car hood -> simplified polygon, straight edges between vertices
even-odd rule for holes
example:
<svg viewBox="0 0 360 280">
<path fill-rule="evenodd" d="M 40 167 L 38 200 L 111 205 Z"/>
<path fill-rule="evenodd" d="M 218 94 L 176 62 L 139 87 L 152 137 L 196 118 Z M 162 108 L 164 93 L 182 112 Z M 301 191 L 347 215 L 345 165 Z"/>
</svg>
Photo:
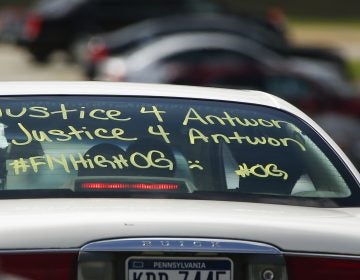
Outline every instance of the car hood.
<svg viewBox="0 0 360 280">
<path fill-rule="evenodd" d="M 2 222 L 0 229 L 0 249 L 77 248 L 91 241 L 118 238 L 143 237 L 176 237 L 221 238 L 254 241 L 271 244 L 286 252 L 307 252 L 320 253 L 353 254 L 360 255 L 360 208 L 338 208 L 330 209 L 281 205 L 237 202 L 160 199 L 87 199 L 40 199 L 2 200 L 0 206 L 0 218 Z"/>
</svg>

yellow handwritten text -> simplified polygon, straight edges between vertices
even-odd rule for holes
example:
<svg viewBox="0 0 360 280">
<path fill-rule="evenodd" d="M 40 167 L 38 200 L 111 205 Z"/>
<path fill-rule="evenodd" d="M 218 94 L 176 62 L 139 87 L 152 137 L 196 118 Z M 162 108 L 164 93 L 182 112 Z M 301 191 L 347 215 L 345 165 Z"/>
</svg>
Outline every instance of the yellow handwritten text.
<svg viewBox="0 0 360 280">
<path fill-rule="evenodd" d="M 33 118 L 38 118 L 43 119 L 58 115 L 64 120 L 71 118 L 83 119 L 88 118 L 103 120 L 126 121 L 132 120 L 130 117 L 119 117 L 123 114 L 120 110 L 110 109 L 107 110 L 98 108 L 92 109 L 88 109 L 83 106 L 79 108 L 69 108 L 64 104 L 59 104 L 59 108 L 53 111 L 46 107 L 40 106 L 33 106 L 28 108 L 22 107 L 17 109 L 11 108 L 0 108 L 0 117 L 6 116 L 12 118 L 20 118 L 25 116 Z"/>
<path fill-rule="evenodd" d="M 169 137 L 168 137 L 170 133 L 166 132 L 164 128 L 160 125 L 157 125 L 157 132 L 153 126 L 149 126 L 148 129 L 148 133 L 152 135 L 159 136 L 161 136 L 163 140 L 167 143 L 171 143 Z"/>
<path fill-rule="evenodd" d="M 272 177 L 280 177 L 284 180 L 288 180 L 288 173 L 284 171 L 279 169 L 277 165 L 272 163 L 265 165 L 257 164 L 253 166 L 249 167 L 245 163 L 239 164 L 239 169 L 234 172 L 239 176 L 243 178 L 247 177 L 252 176 L 263 178 Z"/>
<path fill-rule="evenodd" d="M 18 126 L 23 135 L 19 134 L 18 138 L 23 140 L 16 140 L 14 139 L 10 142 L 15 145 L 27 145 L 33 141 L 44 142 L 49 142 L 58 141 L 63 142 L 70 141 L 74 139 L 81 140 L 87 139 L 92 140 L 96 138 L 101 139 L 116 139 L 124 141 L 133 141 L 137 140 L 137 137 L 126 137 L 124 129 L 118 128 L 113 128 L 110 130 L 103 128 L 97 128 L 91 131 L 85 127 L 77 128 L 71 125 L 67 126 L 67 130 L 51 129 L 47 131 L 35 130 L 28 130 L 22 123 L 18 123 Z"/>
<path fill-rule="evenodd" d="M 161 114 L 166 114 L 166 112 L 164 111 L 159 111 L 157 107 L 156 106 L 152 106 L 152 110 L 148 110 L 144 107 L 141 107 L 140 113 L 145 114 L 154 114 L 157 120 L 157 121 L 162 122 L 163 122 L 163 118 L 162 118 Z"/>
<path fill-rule="evenodd" d="M 226 126 L 228 125 L 234 127 L 240 126 L 243 127 L 257 127 L 259 126 L 269 128 L 277 128 L 279 129 L 284 127 L 281 125 L 290 126 L 294 130 L 298 132 L 302 132 L 295 125 L 285 121 L 270 119 L 272 120 L 268 120 L 261 118 L 253 119 L 255 118 L 243 118 L 236 116 L 231 115 L 226 111 L 222 113 L 222 115 L 202 115 L 195 110 L 194 108 L 190 108 L 187 112 L 183 121 L 183 126 L 188 126 L 190 122 L 193 124 L 195 123 L 205 125 L 215 125 Z"/>
<path fill-rule="evenodd" d="M 110 156 L 112 157 L 101 155 L 90 156 L 86 154 L 84 155 L 80 153 L 67 155 L 63 154 L 56 156 L 51 155 L 35 156 L 28 159 L 20 158 L 12 161 L 8 164 L 12 168 L 15 175 L 28 172 L 33 172 L 38 173 L 41 168 L 46 168 L 49 170 L 54 170 L 60 167 L 67 173 L 81 169 L 85 169 L 106 168 L 116 170 L 120 170 L 132 167 L 142 169 L 155 168 L 173 170 L 174 168 L 174 162 L 166 157 L 163 152 L 156 150 L 151 150 L 146 153 L 134 152 L 126 158 L 121 154 Z M 94 175 L 96 176 L 96 171 L 94 171 Z"/>
<path fill-rule="evenodd" d="M 229 143 L 233 143 L 255 145 L 269 145 L 275 147 L 288 147 L 290 143 L 291 143 L 299 147 L 302 151 L 306 151 L 305 146 L 299 141 L 295 139 L 289 137 L 281 138 L 268 137 L 262 136 L 257 137 L 243 136 L 236 132 L 232 132 L 232 135 L 216 134 L 205 135 L 204 133 L 199 130 L 194 128 L 190 128 L 188 133 L 189 139 L 190 144 L 195 144 L 198 142 L 208 143 L 212 142 L 213 143 L 218 144 L 222 142 Z"/>
</svg>

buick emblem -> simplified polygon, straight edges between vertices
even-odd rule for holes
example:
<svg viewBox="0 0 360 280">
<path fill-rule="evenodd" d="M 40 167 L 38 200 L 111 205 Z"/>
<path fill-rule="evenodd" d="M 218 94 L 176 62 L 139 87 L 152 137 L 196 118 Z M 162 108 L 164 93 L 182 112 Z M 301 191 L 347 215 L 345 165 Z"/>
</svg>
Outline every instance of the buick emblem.
<svg viewBox="0 0 360 280">
<path fill-rule="evenodd" d="M 142 243 L 142 247 L 151 248 L 174 248 L 172 249 L 181 248 L 190 248 L 188 249 L 195 248 L 217 248 L 221 247 L 219 242 L 211 241 L 188 240 L 143 240 Z"/>
</svg>

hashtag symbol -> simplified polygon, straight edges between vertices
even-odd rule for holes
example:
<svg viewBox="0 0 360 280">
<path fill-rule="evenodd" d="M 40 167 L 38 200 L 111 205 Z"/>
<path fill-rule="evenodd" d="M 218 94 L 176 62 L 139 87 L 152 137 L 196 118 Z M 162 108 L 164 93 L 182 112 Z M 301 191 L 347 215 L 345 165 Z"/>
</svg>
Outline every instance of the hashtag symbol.
<svg viewBox="0 0 360 280">
<path fill-rule="evenodd" d="M 123 155 L 119 154 L 118 156 L 112 156 L 112 159 L 115 164 L 116 164 L 119 169 L 123 169 L 125 167 L 129 167 L 128 161 L 125 159 Z"/>
<path fill-rule="evenodd" d="M 241 164 L 243 165 L 238 165 L 239 169 L 234 172 L 237 174 L 237 175 L 242 177 L 243 178 L 248 177 L 246 176 L 250 176 L 250 171 L 247 165 L 245 164 Z"/>
<path fill-rule="evenodd" d="M 13 167 L 15 174 L 17 175 L 21 172 L 25 173 L 25 171 L 26 173 L 29 167 L 30 169 L 30 165 L 27 162 L 27 161 L 22 158 L 21 158 L 17 160 L 12 160 L 14 161 L 9 164 L 12 168 Z"/>
</svg>

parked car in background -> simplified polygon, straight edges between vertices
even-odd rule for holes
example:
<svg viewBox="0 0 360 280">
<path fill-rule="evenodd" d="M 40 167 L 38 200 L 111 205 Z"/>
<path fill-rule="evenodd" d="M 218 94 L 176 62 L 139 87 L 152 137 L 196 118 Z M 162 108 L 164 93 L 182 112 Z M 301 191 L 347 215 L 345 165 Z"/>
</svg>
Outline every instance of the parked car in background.
<svg viewBox="0 0 360 280">
<path fill-rule="evenodd" d="M 187 0 L 156 0 L 152 1 L 136 0 L 129 1 L 99 0 L 42 0 L 37 2 L 29 11 L 24 27 L 24 29 L 21 39 L 21 44 L 29 50 L 36 60 L 41 61 L 45 61 L 54 50 L 64 50 L 71 51 L 74 45 L 79 40 L 92 34 L 113 30 L 145 19 L 180 13 L 213 11 L 221 8 L 211 1 L 205 0 L 200 0 L 195 2 Z"/>
<path fill-rule="evenodd" d="M 94 280 L 115 279 L 228 280 L 299 279 L 356 280 L 360 277 L 359 215 L 360 211 L 360 175 L 343 152 L 316 123 L 295 107 L 275 96 L 255 91 L 161 85 L 114 83 L 18 83 L 0 84 L 0 156 L 1 171 L 0 208 L 0 276 L 31 280 Z"/>
<path fill-rule="evenodd" d="M 95 71 L 95 77 L 99 79 L 123 81 L 169 83 L 176 79 L 174 71 L 160 71 L 160 69 L 169 65 L 189 66 L 187 71 L 193 71 L 188 76 L 184 70 L 180 75 L 187 75 L 189 79 L 196 72 L 190 69 L 197 66 L 210 67 L 230 65 L 239 69 L 248 67 L 252 68 L 267 67 L 263 71 L 272 72 L 290 71 L 295 74 L 311 76 L 321 81 L 327 82 L 338 91 L 348 94 L 354 90 L 347 81 L 332 64 L 322 63 L 315 59 L 300 57 L 291 57 L 285 56 L 247 37 L 236 34 L 214 30 L 216 31 L 192 32 L 178 32 L 174 34 L 163 36 L 135 46 L 116 55 L 103 56 Z M 216 72 L 218 76 L 237 75 L 234 69 L 229 73 L 220 69 Z M 213 75 L 203 78 L 211 80 Z M 254 84 L 255 88 L 263 85 Z M 237 76 L 242 76 L 242 70 Z M 256 79 L 256 74 L 250 74 Z M 196 74 L 194 78 L 196 84 Z"/>
<path fill-rule="evenodd" d="M 257 43 L 269 48 L 282 48 L 288 44 L 284 33 L 280 32 L 272 27 L 266 20 L 260 21 L 257 17 L 245 15 L 236 15 L 216 13 L 206 13 L 202 14 L 187 14 L 163 17 L 146 20 L 108 33 L 95 35 L 79 43 L 78 56 L 78 60 L 83 66 L 85 70 L 85 74 L 93 80 L 96 64 L 107 57 L 121 54 L 135 49 L 159 38 L 169 35 L 174 35 L 181 33 L 222 32 L 228 34 L 237 35 L 254 41 Z"/>
<path fill-rule="evenodd" d="M 8 6 L 0 9 L 0 43 L 6 43 L 17 44 L 23 28 L 26 13 L 25 9 L 19 7 L 13 6 Z"/>
<path fill-rule="evenodd" d="M 289 41 L 285 33 L 275 29 L 266 20 L 260 21 L 256 16 L 242 15 L 235 15 L 224 13 L 208 13 L 206 14 L 188 14 L 156 18 L 143 21 L 115 31 L 103 34 L 98 34 L 79 42 L 76 53 L 77 60 L 84 66 L 86 76 L 93 80 L 96 66 L 102 60 L 110 56 L 117 56 L 137 48 L 150 42 L 169 35 L 175 35 L 181 33 L 192 33 L 217 32 L 234 35 L 249 39 L 267 48 L 285 58 L 296 58 L 308 59 L 334 68 L 339 74 L 345 78 L 350 77 L 344 58 L 339 54 L 333 50 L 324 48 L 308 47 L 295 47 Z"/>
<path fill-rule="evenodd" d="M 260 44 L 252 40 L 237 35 L 220 32 L 186 32 L 162 37 L 148 43 L 116 56 L 111 56 L 100 62 L 95 75 L 96 79 L 116 81 L 166 83 L 172 79 L 173 72 L 169 69 L 160 70 L 165 64 L 165 69 L 168 62 L 175 62 L 193 65 L 214 61 L 221 63 L 232 62 L 235 58 L 237 63 L 242 63 L 248 65 L 256 63 L 271 66 L 273 63 L 284 60 L 281 56 Z"/>
</svg>

